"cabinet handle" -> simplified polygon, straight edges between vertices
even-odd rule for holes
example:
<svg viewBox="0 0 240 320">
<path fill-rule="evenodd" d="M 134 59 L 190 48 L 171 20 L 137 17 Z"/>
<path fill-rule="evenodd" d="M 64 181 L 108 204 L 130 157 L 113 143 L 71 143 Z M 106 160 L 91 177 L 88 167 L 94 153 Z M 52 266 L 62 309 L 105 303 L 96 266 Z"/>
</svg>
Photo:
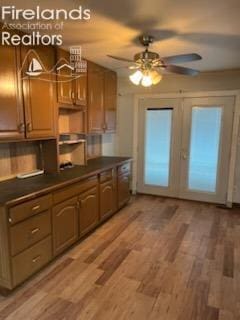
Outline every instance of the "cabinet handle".
<svg viewBox="0 0 240 320">
<path fill-rule="evenodd" d="M 40 255 L 32 259 L 32 262 L 35 263 L 42 257 Z"/>
<path fill-rule="evenodd" d="M 20 133 L 24 133 L 25 129 L 25 124 L 24 123 L 20 123 L 18 126 L 18 132 Z"/>
<path fill-rule="evenodd" d="M 71 99 L 74 100 L 75 99 L 75 95 L 73 91 L 71 93 Z"/>
<path fill-rule="evenodd" d="M 11 222 L 12 224 L 12 218 L 10 216 L 8 220 L 10 224 Z"/>
<path fill-rule="evenodd" d="M 31 123 L 27 123 L 27 131 L 30 132 L 32 131 L 32 124 Z"/>
<path fill-rule="evenodd" d="M 40 229 L 38 228 L 34 228 L 36 229 L 31 230 L 31 234 L 33 235 L 37 233 Z"/>
<path fill-rule="evenodd" d="M 32 211 L 36 211 L 36 210 L 40 209 L 40 205 L 35 205 L 37 206 L 32 207 Z"/>
</svg>

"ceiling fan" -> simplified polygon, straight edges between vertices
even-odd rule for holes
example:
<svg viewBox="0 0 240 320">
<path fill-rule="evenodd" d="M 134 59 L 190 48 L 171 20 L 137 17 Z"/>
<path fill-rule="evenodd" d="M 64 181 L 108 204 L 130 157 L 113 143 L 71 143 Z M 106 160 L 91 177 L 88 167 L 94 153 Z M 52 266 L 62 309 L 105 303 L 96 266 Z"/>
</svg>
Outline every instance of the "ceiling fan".
<svg viewBox="0 0 240 320">
<path fill-rule="evenodd" d="M 145 50 L 139 53 L 135 54 L 133 59 L 128 59 L 110 55 L 107 55 L 108 57 L 125 62 L 134 63 L 133 65 L 128 68 L 132 70 L 138 70 L 129 77 L 132 82 L 136 85 L 141 84 L 146 87 L 159 83 L 162 78 L 161 70 L 167 70 L 168 72 L 180 74 L 194 76 L 200 72 L 197 70 L 175 65 L 175 63 L 181 63 L 199 60 L 203 58 L 198 54 L 194 53 L 177 55 L 173 56 L 166 57 L 162 57 L 156 52 L 149 51 L 149 46 L 154 42 L 154 37 L 150 35 L 141 35 L 139 38 L 140 43 L 145 47 Z"/>
</svg>

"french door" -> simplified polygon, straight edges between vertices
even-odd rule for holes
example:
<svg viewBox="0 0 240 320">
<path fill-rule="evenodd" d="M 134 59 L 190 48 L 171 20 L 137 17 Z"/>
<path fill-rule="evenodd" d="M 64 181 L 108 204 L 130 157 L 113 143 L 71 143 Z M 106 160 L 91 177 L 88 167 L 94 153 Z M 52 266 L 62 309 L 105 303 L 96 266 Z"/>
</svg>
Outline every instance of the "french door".
<svg viewBox="0 0 240 320">
<path fill-rule="evenodd" d="M 137 190 L 138 192 L 196 200 L 220 203 L 224 203 L 226 199 L 231 142 L 234 102 L 234 97 L 205 97 L 203 98 L 165 99 L 145 99 L 140 101 L 138 142 L 139 140 Z"/>
</svg>

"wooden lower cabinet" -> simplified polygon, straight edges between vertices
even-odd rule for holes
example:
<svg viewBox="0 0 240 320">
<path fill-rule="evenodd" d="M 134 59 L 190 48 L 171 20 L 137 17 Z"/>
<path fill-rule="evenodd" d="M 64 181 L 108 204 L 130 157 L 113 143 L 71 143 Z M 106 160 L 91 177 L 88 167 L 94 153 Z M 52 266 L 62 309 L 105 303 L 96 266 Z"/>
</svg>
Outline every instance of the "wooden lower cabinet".
<svg viewBox="0 0 240 320">
<path fill-rule="evenodd" d="M 129 188 L 130 182 L 130 174 L 128 173 L 124 173 L 126 174 L 118 175 L 117 181 L 118 197 L 118 208 L 120 208 L 129 201 L 130 197 L 130 192 Z"/>
<path fill-rule="evenodd" d="M 0 206 L 0 292 L 3 294 L 13 289 L 39 270 L 57 256 L 79 240 L 81 238 L 124 205 L 130 199 L 129 184 L 131 168 L 127 161 L 123 163 L 109 168 L 109 166 L 97 173 L 95 172 L 83 180 L 76 182 L 70 182 L 66 186 L 58 187 L 45 195 L 34 196 L 24 200 L 15 199 L 12 204 L 5 206 Z"/>
<path fill-rule="evenodd" d="M 80 195 L 79 200 L 79 224 L 80 236 L 82 236 L 85 234 L 97 225 L 99 221 L 99 213 L 98 204 L 99 200 L 98 193 L 98 187 L 96 186 L 97 187 L 92 188 L 86 192 Z"/>
<path fill-rule="evenodd" d="M 53 255 L 56 256 L 62 252 L 78 240 L 78 200 L 76 196 L 59 204 L 53 207 L 52 216 L 53 228 L 52 233 L 53 231 Z"/>
<path fill-rule="evenodd" d="M 31 275 L 45 265 L 51 260 L 52 256 L 52 248 L 51 237 L 49 236 L 23 252 L 16 256 L 12 258 L 12 268 L 13 282 L 13 286 L 16 286 L 25 280 Z"/>
<path fill-rule="evenodd" d="M 113 214 L 115 210 L 115 202 L 114 204 L 115 196 L 115 192 L 113 180 L 111 180 L 100 184 L 100 214 L 101 220 L 103 220 Z"/>
</svg>

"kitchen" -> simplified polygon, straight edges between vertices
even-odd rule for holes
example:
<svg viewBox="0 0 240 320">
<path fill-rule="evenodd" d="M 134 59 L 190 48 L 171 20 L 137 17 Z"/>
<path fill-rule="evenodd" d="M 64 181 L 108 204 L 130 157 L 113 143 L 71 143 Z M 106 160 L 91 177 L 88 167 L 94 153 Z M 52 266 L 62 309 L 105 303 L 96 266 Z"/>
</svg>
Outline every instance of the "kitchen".
<svg viewBox="0 0 240 320">
<path fill-rule="evenodd" d="M 240 106 L 238 49 L 239 39 L 236 15 L 237 2 L 233 0 L 218 7 L 218 14 L 211 25 L 207 14 L 203 18 L 201 9 L 207 12 L 207 4 L 189 7 L 196 17 L 204 19 L 211 31 L 202 29 L 190 19 L 186 2 L 181 9 L 175 0 L 176 11 L 170 1 L 165 1 L 166 10 L 162 16 L 170 22 L 163 27 L 157 12 L 159 4 L 152 0 L 152 8 L 138 7 L 136 1 L 110 4 L 87 1 L 82 5 L 61 1 L 57 7 L 47 1 L 39 5 L 30 0 L 13 6 L 4 0 L 1 6 L 0 97 L 0 318 L 5 319 L 179 319 L 235 319 L 238 315 L 238 287 L 240 178 L 239 118 Z M 178 12 L 193 28 L 188 30 L 178 18 Z M 235 36 L 227 35 L 229 23 Z M 214 28 L 222 28 L 221 36 Z M 223 43 L 230 47 L 225 51 Z"/>
</svg>

